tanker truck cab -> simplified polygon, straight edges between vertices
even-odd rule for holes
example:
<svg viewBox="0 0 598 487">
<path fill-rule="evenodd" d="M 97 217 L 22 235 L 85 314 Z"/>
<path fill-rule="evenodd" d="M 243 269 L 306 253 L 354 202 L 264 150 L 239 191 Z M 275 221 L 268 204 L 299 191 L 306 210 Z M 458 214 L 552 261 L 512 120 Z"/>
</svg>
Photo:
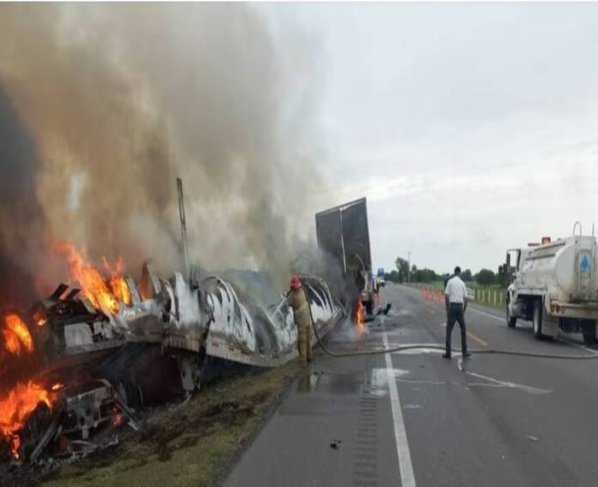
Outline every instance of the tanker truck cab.
<svg viewBox="0 0 598 487">
<path fill-rule="evenodd" d="M 506 320 L 509 327 L 514 328 L 518 319 L 528 320 L 532 322 L 534 336 L 538 339 L 557 336 L 559 332 L 570 333 L 583 333 L 585 343 L 593 343 L 596 338 L 596 320 L 598 320 L 598 274 L 595 270 L 597 263 L 597 244 L 595 236 L 582 236 L 579 224 L 580 234 L 554 241 L 545 236 L 540 244 L 531 244 L 524 248 L 507 250 L 506 265 L 507 274 L 510 283 L 506 295 Z"/>
</svg>

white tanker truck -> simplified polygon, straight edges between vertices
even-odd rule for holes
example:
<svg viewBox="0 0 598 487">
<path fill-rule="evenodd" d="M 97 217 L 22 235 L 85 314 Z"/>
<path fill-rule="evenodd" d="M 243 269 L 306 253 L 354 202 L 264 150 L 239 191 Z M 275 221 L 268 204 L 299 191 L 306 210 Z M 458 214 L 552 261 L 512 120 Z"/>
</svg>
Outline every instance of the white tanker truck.
<svg viewBox="0 0 598 487">
<path fill-rule="evenodd" d="M 596 342 L 596 320 L 598 320 L 598 272 L 594 269 L 598 268 L 597 242 L 595 236 L 583 236 L 580 222 L 575 223 L 571 237 L 551 241 L 549 237 L 543 237 L 542 244 L 507 250 L 506 269 L 511 281 L 507 291 L 506 308 L 506 319 L 509 327 L 515 327 L 518 318 L 532 321 L 534 336 L 538 339 L 554 337 L 561 331 L 569 333 L 582 333 L 587 344 Z"/>
</svg>

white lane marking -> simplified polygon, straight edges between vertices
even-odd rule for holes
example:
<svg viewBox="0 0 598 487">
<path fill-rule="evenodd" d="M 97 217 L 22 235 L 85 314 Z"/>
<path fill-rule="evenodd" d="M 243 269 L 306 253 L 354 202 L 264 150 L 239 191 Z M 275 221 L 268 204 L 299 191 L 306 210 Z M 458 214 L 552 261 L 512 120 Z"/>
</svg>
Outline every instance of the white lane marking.
<svg viewBox="0 0 598 487">
<path fill-rule="evenodd" d="M 412 465 L 410 452 L 402 411 L 398 389 L 396 383 L 396 377 L 390 354 L 385 354 L 386 367 L 393 420 L 398 459 L 400 472 L 401 484 L 402 487 L 416 487 L 416 483 Z M 385 331 L 383 334 L 383 343 L 385 348 L 388 348 L 388 339 Z"/>
<path fill-rule="evenodd" d="M 531 394 L 543 394 L 552 393 L 552 390 L 543 389 L 525 385 L 496 379 L 469 371 L 465 371 L 466 374 L 489 382 L 493 384 L 501 387 L 518 389 L 522 390 Z M 476 385 L 477 386 L 483 386 L 483 384 L 470 384 L 470 386 Z"/>
<path fill-rule="evenodd" d="M 402 383 L 421 385 L 442 386 L 461 387 L 467 389 L 467 388 L 478 387 L 502 389 L 516 389 L 521 390 L 530 394 L 539 395 L 553 393 L 554 391 L 527 386 L 504 381 L 500 381 L 493 379 L 492 382 L 487 382 L 488 378 L 481 376 L 485 382 L 473 382 L 439 381 L 420 379 L 397 379 L 397 382 Z"/>
</svg>

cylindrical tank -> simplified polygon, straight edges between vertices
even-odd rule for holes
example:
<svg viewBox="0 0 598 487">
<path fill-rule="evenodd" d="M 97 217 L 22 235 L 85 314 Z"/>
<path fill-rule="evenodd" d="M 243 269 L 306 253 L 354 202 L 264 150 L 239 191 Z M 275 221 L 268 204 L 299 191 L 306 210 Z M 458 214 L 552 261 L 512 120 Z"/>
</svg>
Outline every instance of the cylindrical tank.
<svg viewBox="0 0 598 487">
<path fill-rule="evenodd" d="M 596 266 L 596 238 L 589 236 L 576 236 L 563 239 L 535 248 L 525 256 L 517 277 L 517 284 L 520 289 L 530 289 L 549 293 L 555 299 L 568 302 L 580 302 L 598 299 L 596 278 L 598 277 L 594 270 Z"/>
</svg>

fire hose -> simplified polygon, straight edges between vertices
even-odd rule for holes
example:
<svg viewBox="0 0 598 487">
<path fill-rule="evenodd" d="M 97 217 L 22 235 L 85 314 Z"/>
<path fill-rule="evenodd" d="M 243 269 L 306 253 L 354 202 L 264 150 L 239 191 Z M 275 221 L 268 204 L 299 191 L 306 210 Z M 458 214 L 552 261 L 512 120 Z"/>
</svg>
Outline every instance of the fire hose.
<svg viewBox="0 0 598 487">
<path fill-rule="evenodd" d="M 308 306 L 310 314 L 312 328 L 316 337 L 318 343 L 323 351 L 331 357 L 336 358 L 377 355 L 392 353 L 398 353 L 413 350 L 436 350 L 445 351 L 445 346 L 436 343 L 428 344 L 421 343 L 401 345 L 395 347 L 345 351 L 332 351 L 325 345 L 317 330 L 311 309 L 311 306 Z M 574 354 L 568 354 L 528 352 L 505 349 L 490 349 L 470 349 L 469 353 L 478 355 L 499 355 L 551 359 L 574 360 L 589 360 L 598 359 L 598 353 Z M 460 352 L 460 349 L 451 349 L 452 352 Z"/>
<path fill-rule="evenodd" d="M 312 327 L 318 343 L 324 352 L 331 357 L 338 358 L 356 356 L 364 356 L 402 352 L 412 350 L 438 350 L 445 351 L 445 347 L 439 344 L 411 344 L 385 348 L 377 348 L 361 350 L 343 351 L 332 351 L 324 344 L 318 332 L 312 316 Z M 474 349 L 468 351 L 473 354 L 504 355 L 537 358 L 573 360 L 587 360 L 598 359 L 598 353 L 577 354 L 573 355 L 565 354 L 556 354 L 518 351 L 505 349 Z M 460 350 L 451 349 L 454 352 L 460 352 Z"/>
</svg>

